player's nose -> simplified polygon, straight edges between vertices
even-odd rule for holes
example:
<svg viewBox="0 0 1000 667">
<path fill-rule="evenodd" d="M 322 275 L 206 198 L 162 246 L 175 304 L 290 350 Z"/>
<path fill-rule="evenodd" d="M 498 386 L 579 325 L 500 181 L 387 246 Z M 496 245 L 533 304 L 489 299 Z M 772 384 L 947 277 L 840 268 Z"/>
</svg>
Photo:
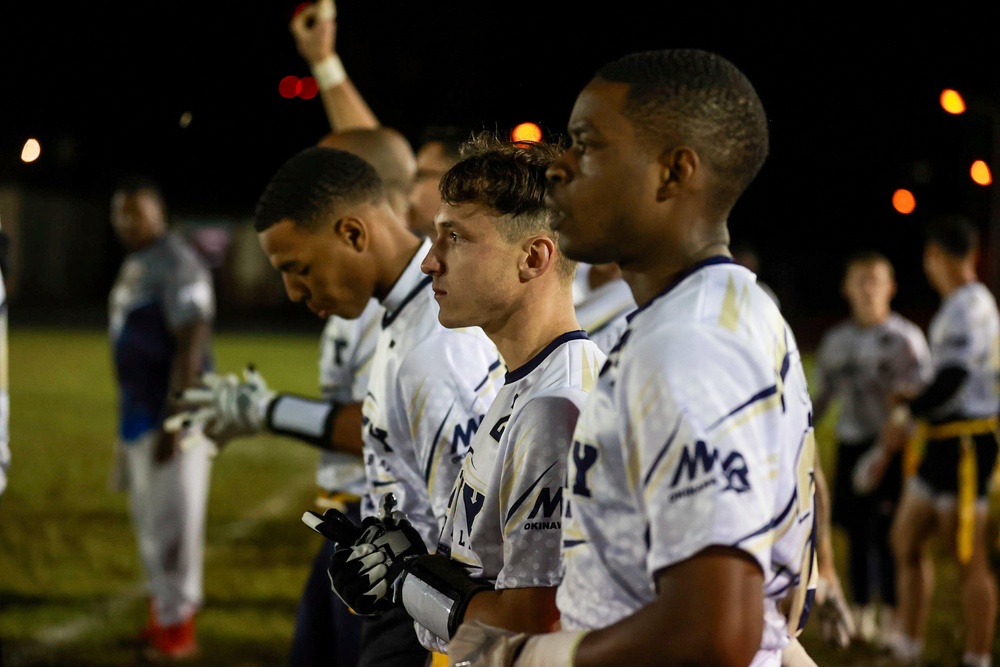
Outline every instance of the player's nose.
<svg viewBox="0 0 1000 667">
<path fill-rule="evenodd" d="M 309 295 L 309 291 L 297 276 L 282 274 L 283 281 L 286 293 L 290 301 L 297 303 L 306 299 Z"/>
<path fill-rule="evenodd" d="M 422 261 L 420 267 L 423 273 L 430 275 L 440 274 L 442 266 L 438 259 L 432 246 Z"/>
<path fill-rule="evenodd" d="M 565 184 L 570 179 L 569 170 L 565 162 L 565 157 L 559 157 L 552 162 L 546 170 L 546 179 L 550 188 L 554 185 Z"/>
</svg>

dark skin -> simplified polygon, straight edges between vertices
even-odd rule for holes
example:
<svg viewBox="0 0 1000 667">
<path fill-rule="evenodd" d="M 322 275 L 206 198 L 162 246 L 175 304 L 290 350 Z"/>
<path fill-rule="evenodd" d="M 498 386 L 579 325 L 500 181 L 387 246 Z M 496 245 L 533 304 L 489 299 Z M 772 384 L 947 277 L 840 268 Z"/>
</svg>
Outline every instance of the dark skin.
<svg viewBox="0 0 1000 667">
<path fill-rule="evenodd" d="M 207 321 L 199 320 L 174 331 L 177 346 L 171 370 L 170 385 L 170 396 L 179 396 L 184 389 L 198 386 L 204 360 L 204 354 L 210 344 L 211 336 L 211 327 Z M 170 433 L 161 429 L 154 452 L 154 460 L 158 463 L 166 463 L 178 452 L 181 432 Z M 170 409 L 171 414 L 184 408 L 171 399 Z"/>
<path fill-rule="evenodd" d="M 719 179 L 692 143 L 679 142 L 666 146 L 642 132 L 622 112 L 629 86 L 594 78 L 579 95 L 567 126 L 574 143 L 549 169 L 550 203 L 556 212 L 552 225 L 560 233 L 560 247 L 568 257 L 594 264 L 617 262 L 638 304 L 643 305 L 677 281 L 679 275 L 698 262 L 714 256 L 729 257 L 727 217 L 733 203 L 721 198 L 715 186 Z M 759 648 L 763 630 L 764 576 L 759 564 L 748 553 L 731 547 L 711 546 L 655 574 L 656 598 L 614 625 L 587 633 L 577 650 L 574 667 L 698 665 L 744 666 L 750 663 Z"/>
<path fill-rule="evenodd" d="M 749 609 L 761 609 L 763 605 L 763 574 L 758 563 L 743 551 L 715 545 L 656 574 L 658 595 L 651 603 L 615 624 L 587 634 L 577 651 L 574 667 L 606 667 L 610 665 L 629 665 L 633 667 L 656 667 L 668 665 L 748 665 L 758 649 L 763 628 L 762 614 L 745 613 Z"/>
</svg>

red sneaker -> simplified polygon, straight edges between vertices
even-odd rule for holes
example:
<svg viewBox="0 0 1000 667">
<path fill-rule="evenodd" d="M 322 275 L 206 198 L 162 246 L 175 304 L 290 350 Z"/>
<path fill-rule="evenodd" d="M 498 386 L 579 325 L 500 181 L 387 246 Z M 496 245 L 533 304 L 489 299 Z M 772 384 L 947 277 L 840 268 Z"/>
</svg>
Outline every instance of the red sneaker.
<svg viewBox="0 0 1000 667">
<path fill-rule="evenodd" d="M 156 662 L 173 661 L 188 659 L 195 657 L 198 653 L 198 644 L 196 638 L 194 616 L 193 615 L 181 623 L 169 626 L 155 626 L 147 643 L 145 655 L 148 660 Z"/>
</svg>

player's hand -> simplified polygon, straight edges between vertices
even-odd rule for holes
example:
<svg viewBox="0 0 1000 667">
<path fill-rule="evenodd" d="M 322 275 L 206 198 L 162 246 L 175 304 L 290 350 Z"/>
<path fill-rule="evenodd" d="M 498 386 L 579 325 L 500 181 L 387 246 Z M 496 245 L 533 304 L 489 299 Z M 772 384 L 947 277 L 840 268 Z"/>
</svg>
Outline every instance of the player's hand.
<svg viewBox="0 0 1000 667">
<path fill-rule="evenodd" d="M 168 432 L 162 429 L 158 432 L 153 454 L 154 462 L 161 465 L 170 461 L 179 449 L 179 434 L 174 432 Z"/>
<path fill-rule="evenodd" d="M 239 381 L 234 374 L 221 375 L 210 372 L 201 376 L 204 387 L 186 389 L 178 401 L 187 409 L 171 417 L 164 424 L 165 430 L 172 432 L 191 427 L 203 427 L 211 437 L 223 440 L 242 435 L 252 435 L 264 430 L 267 425 L 267 408 L 278 394 L 269 388 L 263 378 L 251 365 L 245 369 L 243 381 Z"/>
<path fill-rule="evenodd" d="M 858 459 L 852 471 L 852 487 L 857 495 L 868 495 L 878 487 L 882 480 L 890 462 L 891 456 L 880 442 L 876 442 Z"/>
<path fill-rule="evenodd" d="M 477 620 L 467 620 L 460 625 L 448 645 L 448 657 L 450 667 L 512 667 L 518 654 L 531 635 L 524 633 L 517 633 L 485 624 Z"/>
<path fill-rule="evenodd" d="M 391 494 L 386 494 L 380 504 L 378 515 L 366 517 L 362 522 L 361 533 L 353 545 L 338 547 L 331 559 L 328 571 L 332 589 L 355 612 L 362 615 L 376 615 L 395 606 L 394 585 L 405 570 L 408 562 L 414 557 L 428 553 L 421 537 L 402 513 L 393 509 L 395 501 Z"/>
<path fill-rule="evenodd" d="M 331 541 L 344 546 L 351 546 L 361 537 L 362 529 L 357 525 L 344 513 L 334 508 L 329 508 L 321 515 L 313 510 L 306 511 L 302 517 L 302 521 L 315 531 Z"/>
<path fill-rule="evenodd" d="M 820 576 L 817 585 L 815 600 L 817 605 L 815 612 L 819 623 L 819 629 L 821 637 L 830 644 L 841 648 L 847 648 L 856 633 L 855 624 L 838 578 L 836 576 L 830 577 Z"/>
<path fill-rule="evenodd" d="M 808 654 L 797 638 L 792 638 L 789 643 L 782 649 L 781 660 L 781 667 L 818 667 L 817 663 Z"/>
<path fill-rule="evenodd" d="M 311 67 L 335 53 L 336 19 L 336 8 L 333 0 L 317 0 L 298 11 L 290 21 L 289 28 L 293 35 L 298 52 Z"/>
</svg>

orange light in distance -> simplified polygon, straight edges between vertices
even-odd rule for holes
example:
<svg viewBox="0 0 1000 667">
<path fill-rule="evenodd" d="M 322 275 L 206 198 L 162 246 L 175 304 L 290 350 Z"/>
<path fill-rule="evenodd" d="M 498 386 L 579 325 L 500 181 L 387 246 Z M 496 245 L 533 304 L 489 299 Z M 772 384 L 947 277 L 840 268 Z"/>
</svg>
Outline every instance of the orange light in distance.
<svg viewBox="0 0 1000 667">
<path fill-rule="evenodd" d="M 542 138 L 542 130 L 538 125 L 532 122 L 525 122 L 517 125 L 511 132 L 511 140 L 514 142 L 539 142 Z"/>
<path fill-rule="evenodd" d="M 941 106 L 946 112 L 957 115 L 963 113 L 966 109 L 966 105 L 964 100 L 960 93 L 952 89 L 944 89 L 940 95 L 940 102 Z"/>
<path fill-rule="evenodd" d="M 285 76 L 279 83 L 279 94 L 286 99 L 291 99 L 297 96 L 301 90 L 302 84 L 299 78 L 295 76 Z"/>
<path fill-rule="evenodd" d="M 984 186 L 990 185 L 992 182 L 991 170 L 986 162 L 982 160 L 976 160 L 972 165 L 970 169 L 970 175 L 973 181 L 978 184 Z"/>
<path fill-rule="evenodd" d="M 912 213 L 915 209 L 916 205 L 916 201 L 913 193 L 906 189 L 901 189 L 896 190 L 893 194 L 892 199 L 892 204 L 895 210 L 900 213 L 906 215 Z"/>
</svg>

